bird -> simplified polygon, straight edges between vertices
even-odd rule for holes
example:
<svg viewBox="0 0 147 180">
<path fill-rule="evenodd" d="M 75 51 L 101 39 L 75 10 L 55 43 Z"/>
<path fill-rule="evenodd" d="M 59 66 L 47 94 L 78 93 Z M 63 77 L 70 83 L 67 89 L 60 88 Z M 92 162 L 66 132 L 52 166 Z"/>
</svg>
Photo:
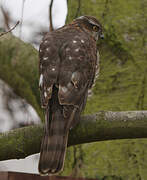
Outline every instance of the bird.
<svg viewBox="0 0 147 180">
<path fill-rule="evenodd" d="M 43 38 L 39 48 L 39 76 L 40 74 L 39 82 L 41 105 L 45 110 L 45 116 L 44 135 L 42 139 L 38 169 L 41 175 L 52 175 L 57 173 L 63 170 L 64 162 L 68 139 L 68 135 L 70 130 L 80 121 L 80 116 L 85 107 L 89 90 L 91 89 L 94 83 L 96 75 L 98 71 L 99 67 L 99 61 L 97 45 L 97 41 L 99 38 L 103 38 L 102 26 L 98 20 L 94 16 L 84 15 L 75 19 L 69 24 L 65 25 L 62 27 L 53 31 L 46 33 Z"/>
</svg>

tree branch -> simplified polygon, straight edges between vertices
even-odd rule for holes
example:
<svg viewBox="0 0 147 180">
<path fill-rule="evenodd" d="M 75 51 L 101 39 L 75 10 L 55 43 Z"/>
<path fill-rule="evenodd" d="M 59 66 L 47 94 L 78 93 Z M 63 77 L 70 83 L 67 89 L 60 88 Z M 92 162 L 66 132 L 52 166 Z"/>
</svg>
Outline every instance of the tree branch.
<svg viewBox="0 0 147 180">
<path fill-rule="evenodd" d="M 50 27 L 50 31 L 53 31 L 54 30 L 53 26 L 53 22 L 52 19 L 53 21 L 52 16 L 52 12 L 53 0 L 51 0 L 51 2 L 49 8 L 49 15 Z"/>
<path fill-rule="evenodd" d="M 69 137 L 68 146 L 85 143 L 108 140 L 119 139 L 124 139 L 147 138 L 147 111 L 138 111 L 110 112 L 112 111 L 104 112 L 103 111 L 96 114 L 82 117 L 80 122 L 75 128 L 70 131 Z M 29 155 L 34 154 L 39 152 L 40 148 L 41 139 L 43 134 L 43 125 L 39 125 L 37 126 L 33 126 L 17 129 L 0 135 L 0 160 L 3 160 L 17 158 L 24 158 Z"/>
<path fill-rule="evenodd" d="M 13 27 L 7 31 L 6 32 L 2 32 L 0 35 L 0 37 L 14 30 L 16 27 L 20 22 L 18 20 L 17 22 L 14 27 Z"/>
</svg>

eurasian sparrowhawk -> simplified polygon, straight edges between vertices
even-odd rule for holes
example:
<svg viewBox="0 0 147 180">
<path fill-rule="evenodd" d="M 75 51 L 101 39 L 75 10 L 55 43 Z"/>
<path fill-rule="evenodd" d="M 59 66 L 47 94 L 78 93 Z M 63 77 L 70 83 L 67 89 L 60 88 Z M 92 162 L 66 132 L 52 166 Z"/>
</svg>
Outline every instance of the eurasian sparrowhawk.
<svg viewBox="0 0 147 180">
<path fill-rule="evenodd" d="M 59 172 L 63 167 L 64 161 L 68 138 L 68 134 L 70 129 L 79 121 L 81 112 L 82 112 L 85 106 L 89 89 L 91 89 L 95 79 L 96 73 L 99 68 L 97 53 L 98 52 L 96 42 L 98 38 L 102 36 L 102 27 L 97 19 L 91 16 L 81 16 L 73 21 L 72 23 L 64 26 L 54 31 L 47 33 L 44 37 L 42 42 L 40 46 L 39 52 L 40 64 L 39 62 L 40 79 L 39 83 L 41 94 L 41 103 L 43 108 L 45 108 L 46 115 L 45 118 L 45 133 L 42 142 L 40 155 L 39 168 L 39 172 L 42 174 L 53 174 Z"/>
</svg>

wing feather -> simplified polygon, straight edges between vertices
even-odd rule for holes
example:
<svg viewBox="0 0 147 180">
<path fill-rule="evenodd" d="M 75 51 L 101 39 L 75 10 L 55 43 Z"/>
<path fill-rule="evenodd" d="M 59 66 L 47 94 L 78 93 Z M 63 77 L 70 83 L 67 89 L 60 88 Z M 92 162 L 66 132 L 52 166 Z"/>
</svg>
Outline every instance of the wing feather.
<svg viewBox="0 0 147 180">
<path fill-rule="evenodd" d="M 40 46 L 39 52 L 39 56 L 40 62 L 39 61 L 40 77 L 41 81 L 40 85 L 41 95 L 41 104 L 43 108 L 46 108 L 49 100 L 51 98 L 52 94 L 53 85 L 57 83 L 57 81 L 59 70 L 60 59 L 58 53 L 58 49 L 54 43 L 53 44 L 54 40 L 53 37 L 49 32 L 48 35 L 44 37 L 44 38 Z"/>
<path fill-rule="evenodd" d="M 59 90 L 58 94 L 59 98 L 59 102 L 63 105 L 73 105 L 79 107 L 80 107 L 82 96 L 85 96 L 86 92 L 90 87 L 91 89 L 91 84 L 93 84 L 94 79 L 96 70 L 97 58 L 97 54 L 96 46 L 92 46 L 96 48 L 90 49 L 92 45 L 89 43 L 83 43 L 88 41 L 87 37 L 83 36 L 83 34 L 80 35 L 82 36 L 75 36 L 73 40 L 66 42 L 66 46 L 63 46 L 65 47 L 61 49 L 60 55 L 61 61 L 60 67 L 59 86 Z"/>
</svg>

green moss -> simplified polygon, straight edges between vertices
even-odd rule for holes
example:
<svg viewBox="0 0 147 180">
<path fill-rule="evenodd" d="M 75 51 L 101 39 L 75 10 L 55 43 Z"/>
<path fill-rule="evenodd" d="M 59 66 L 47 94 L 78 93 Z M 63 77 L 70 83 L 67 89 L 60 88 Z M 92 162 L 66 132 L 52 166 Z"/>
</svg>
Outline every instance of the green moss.
<svg viewBox="0 0 147 180">
<path fill-rule="evenodd" d="M 41 140 L 43 132 L 43 128 L 40 124 L 40 126 L 32 126 L 24 128 L 20 128 L 16 130 L 11 131 L 8 133 L 0 134 L 0 150 L 1 148 L 0 159 L 2 160 L 11 159 L 24 158 L 29 155 L 33 153 L 39 152 L 40 148 L 40 144 L 37 143 L 41 141 Z M 11 148 L 11 152 L 10 150 Z"/>
<path fill-rule="evenodd" d="M 13 89 L 16 94 L 25 99 L 34 107 L 43 120 L 43 116 L 42 111 L 40 108 L 39 92 L 38 83 L 38 54 L 37 52 L 31 45 L 23 43 L 23 42 L 9 34 L 5 35 L 0 38 L 0 78 L 2 79 L 10 85 Z"/>
<path fill-rule="evenodd" d="M 105 1 L 101 0 L 81 0 L 81 8 L 79 12 L 79 16 L 84 14 L 96 16 L 104 26 L 105 40 L 98 43 L 98 47 L 100 51 L 100 74 L 93 89 L 93 96 L 89 99 L 84 114 L 90 114 L 102 110 L 122 111 L 123 110 L 147 110 L 147 81 L 146 77 L 147 71 L 147 50 L 146 46 L 147 38 L 147 31 L 146 33 L 147 26 L 146 22 L 147 14 L 146 15 L 147 10 L 146 1 L 132 0 Z M 84 156 L 83 164 L 80 172 L 77 172 L 77 176 L 82 174 L 84 177 L 104 179 L 113 179 L 132 180 L 147 179 L 146 165 L 147 163 L 147 139 L 140 139 L 138 140 L 120 140 L 86 144 L 82 145 Z M 69 12 L 67 22 L 71 21 L 76 15 L 78 5 L 78 1 L 68 0 Z M 66 175 L 72 174 L 74 169 L 71 165 L 70 169 Z M 70 148 L 70 156 L 71 157 L 73 156 L 72 152 L 72 148 Z M 66 169 L 66 163 L 65 166 L 65 173 Z"/>
</svg>

